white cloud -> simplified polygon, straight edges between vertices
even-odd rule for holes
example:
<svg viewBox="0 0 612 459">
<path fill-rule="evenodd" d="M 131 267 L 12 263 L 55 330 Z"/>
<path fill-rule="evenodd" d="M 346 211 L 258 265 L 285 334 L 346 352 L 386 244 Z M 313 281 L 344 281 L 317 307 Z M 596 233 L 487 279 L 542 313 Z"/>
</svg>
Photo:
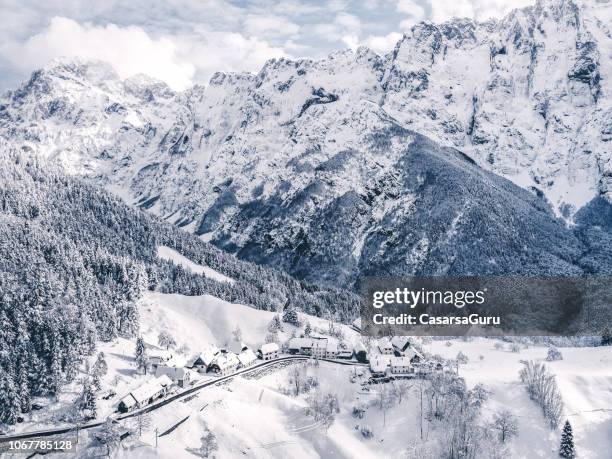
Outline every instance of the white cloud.
<svg viewBox="0 0 612 459">
<path fill-rule="evenodd" d="M 299 25 L 283 17 L 274 15 L 251 15 L 244 21 L 245 30 L 249 35 L 258 36 L 291 36 L 297 34 L 300 29 Z"/>
<path fill-rule="evenodd" d="M 176 46 L 169 38 L 153 39 L 139 27 L 131 26 L 122 28 L 112 24 L 104 26 L 94 26 L 90 24 L 80 25 L 76 21 L 62 17 L 53 17 L 47 29 L 20 43 L 8 43 L 0 46 L 0 54 L 14 66 L 28 71 L 43 66 L 51 59 L 61 57 L 78 57 L 98 59 L 109 62 L 123 79 L 138 73 L 143 73 L 167 82 L 174 89 L 182 89 L 190 85 L 195 69 L 193 65 L 178 58 Z"/>
<path fill-rule="evenodd" d="M 416 18 L 416 20 L 422 20 L 425 16 L 425 12 L 424 8 L 413 0 L 398 0 L 396 7 L 397 11 L 408 15 L 408 16 Z"/>
<path fill-rule="evenodd" d="M 156 3 L 154 9 L 148 0 L 45 0 L 0 0 L 2 13 L 0 20 L 0 90 L 13 87 L 28 76 L 29 72 L 46 64 L 50 59 L 61 56 L 80 56 L 105 60 L 111 63 L 122 77 L 137 73 L 145 73 L 163 80 L 175 88 L 184 88 L 193 82 L 206 83 L 213 71 L 258 71 L 265 60 L 290 54 L 300 57 L 318 58 L 344 46 L 353 48 L 364 43 L 381 54 L 392 48 L 400 33 L 408 30 L 417 22 L 425 19 L 440 23 L 454 16 L 466 16 L 482 20 L 492 17 L 501 17 L 511 9 L 533 4 L 535 0 L 365 0 L 240 0 L 174 0 Z"/>
<path fill-rule="evenodd" d="M 432 20 L 435 22 L 442 22 L 450 19 L 454 17 L 466 17 L 475 19 L 481 21 L 492 18 L 500 18 L 512 10 L 518 8 L 533 5 L 534 0 L 431 0 Z"/>
<path fill-rule="evenodd" d="M 208 32 L 197 36 L 182 36 L 177 39 L 181 50 L 180 55 L 184 60 L 192 63 L 197 69 L 196 80 L 206 82 L 215 71 L 242 71 L 257 72 L 268 59 L 288 56 L 283 47 L 272 46 L 266 42 L 254 37 L 246 37 L 239 33 L 225 32 Z"/>
<path fill-rule="evenodd" d="M 112 24 L 97 26 L 86 23 L 82 25 L 71 19 L 55 16 L 46 29 L 23 42 L 16 42 L 0 45 L 0 55 L 16 68 L 27 72 L 43 66 L 52 59 L 60 57 L 79 57 L 97 59 L 110 63 L 122 79 L 138 73 L 143 73 L 166 82 L 172 89 L 181 90 L 190 86 L 195 79 L 206 82 L 215 71 L 258 71 L 266 60 L 287 55 L 283 48 L 271 46 L 267 42 L 254 37 L 246 37 L 239 33 L 203 31 L 199 34 L 165 36 L 155 39 L 149 36 L 142 28 L 135 26 L 122 27 Z M 272 22 L 262 21 L 250 25 L 266 28 L 273 27 Z"/>
<path fill-rule="evenodd" d="M 370 36 L 366 39 L 364 44 L 374 51 L 381 55 L 387 53 L 393 49 L 397 43 L 402 37 L 402 33 L 392 32 L 384 36 Z"/>
</svg>

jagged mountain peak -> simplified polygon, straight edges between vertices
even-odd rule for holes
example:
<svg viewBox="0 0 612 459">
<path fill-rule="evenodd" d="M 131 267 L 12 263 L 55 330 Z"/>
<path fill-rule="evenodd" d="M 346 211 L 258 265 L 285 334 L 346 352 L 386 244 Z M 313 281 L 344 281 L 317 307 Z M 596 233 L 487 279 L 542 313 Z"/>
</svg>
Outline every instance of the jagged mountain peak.
<svg viewBox="0 0 612 459">
<path fill-rule="evenodd" d="M 415 183 L 436 183 L 436 174 L 450 175 L 450 170 L 483 186 L 477 208 L 489 207 L 484 198 L 494 179 L 474 171 L 484 169 L 507 178 L 527 191 L 520 196 L 540 196 L 537 206 L 542 225 L 559 225 L 544 209 L 548 200 L 555 215 L 571 222 L 577 211 L 597 196 L 612 197 L 611 60 L 603 58 L 612 52 L 609 3 L 584 4 L 557 0 L 514 11 L 502 19 L 480 22 L 458 18 L 442 24 L 419 23 L 404 35 L 392 52 L 383 57 L 366 48 L 336 52 L 323 59 L 272 59 L 257 73 L 215 73 L 209 82 L 175 94 L 164 84 L 141 76 L 122 81 L 86 64 L 69 65 L 49 79 L 33 76 L 40 86 L 32 97 L 4 98 L 0 104 L 0 136 L 64 163 L 68 168 L 112 189 L 125 199 L 245 257 L 284 264 L 293 272 L 302 272 L 315 259 L 326 267 L 332 252 L 320 251 L 326 235 L 344 247 L 331 258 L 344 259 L 346 273 L 327 270 L 324 277 L 353 279 L 356 273 L 386 266 L 389 254 L 412 253 L 402 266 L 409 270 L 428 265 L 426 261 L 445 240 L 409 219 L 423 195 L 396 174 L 406 178 L 416 163 L 420 172 L 409 177 Z M 404 224 L 414 227 L 395 249 L 382 243 L 387 226 L 401 232 Z M 458 181 L 446 179 L 446 194 L 460 193 L 455 205 L 462 209 L 474 209 Z M 441 163 L 443 155 L 456 156 L 458 150 L 475 162 L 468 173 L 454 162 Z M 328 221 L 346 217 L 358 224 L 347 233 Z M 502 205 L 515 210 L 510 222 L 526 216 L 525 206 L 507 202 Z M 454 235 L 452 220 L 439 223 Z M 438 166 L 427 169 L 427 158 Z M 512 199 L 505 192 L 495 199 Z M 272 208 L 291 209 L 277 214 Z"/>
</svg>

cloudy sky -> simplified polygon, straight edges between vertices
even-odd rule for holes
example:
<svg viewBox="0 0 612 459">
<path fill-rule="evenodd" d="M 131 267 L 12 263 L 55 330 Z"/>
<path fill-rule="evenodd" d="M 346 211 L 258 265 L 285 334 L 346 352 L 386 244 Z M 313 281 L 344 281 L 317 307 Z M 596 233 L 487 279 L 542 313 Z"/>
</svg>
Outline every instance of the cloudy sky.
<svg viewBox="0 0 612 459">
<path fill-rule="evenodd" d="M 319 58 L 337 49 L 367 45 L 381 54 L 389 51 L 405 31 L 418 20 L 443 21 L 455 16 L 483 19 L 502 16 L 511 9 L 531 4 L 533 0 L 305 0 L 87 0 L 0 0 L 0 91 L 14 87 L 32 71 L 56 57 L 77 56 L 102 59 L 111 63 L 122 77 L 143 73 L 162 79 L 175 89 L 183 89 L 194 83 L 206 83 L 214 71 L 257 71 L 267 59 L 282 56 Z"/>
</svg>

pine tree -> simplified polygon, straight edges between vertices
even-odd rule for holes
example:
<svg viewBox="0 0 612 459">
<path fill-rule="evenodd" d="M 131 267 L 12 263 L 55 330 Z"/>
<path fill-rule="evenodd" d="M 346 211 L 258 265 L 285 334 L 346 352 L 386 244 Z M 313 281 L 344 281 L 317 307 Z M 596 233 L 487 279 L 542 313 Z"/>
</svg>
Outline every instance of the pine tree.
<svg viewBox="0 0 612 459">
<path fill-rule="evenodd" d="M 567 419 L 562 433 L 559 453 L 560 457 L 567 459 L 574 459 L 576 456 L 573 438 L 573 433 L 571 425 Z"/>
<path fill-rule="evenodd" d="M 137 307 L 133 301 L 127 301 L 122 303 L 118 313 L 118 330 L 121 336 L 128 337 L 135 336 L 138 331 L 139 325 L 139 315 Z"/>
<path fill-rule="evenodd" d="M 96 401 L 95 392 L 93 387 L 92 382 L 88 377 L 83 382 L 83 388 L 79 400 L 79 407 L 84 413 L 88 417 L 95 418 L 97 413 Z"/>
<path fill-rule="evenodd" d="M 96 391 L 102 390 L 101 389 L 102 385 L 101 383 L 100 376 L 96 373 L 94 373 L 92 377 L 92 384 Z"/>
<path fill-rule="evenodd" d="M 48 382 L 48 387 L 49 389 L 57 399 L 59 395 L 63 381 L 62 377 L 60 359 L 55 355 L 52 360 Z"/>
<path fill-rule="evenodd" d="M 604 346 L 608 346 L 612 345 L 612 333 L 611 329 L 607 326 L 603 329 L 601 337 L 601 345 Z"/>
<path fill-rule="evenodd" d="M 310 323 L 311 322 L 306 322 L 306 323 L 304 331 L 304 335 L 307 337 L 309 337 L 311 335 L 312 329 Z"/>
<path fill-rule="evenodd" d="M 242 340 L 242 332 L 239 326 L 237 325 L 235 329 L 232 332 L 234 341 L 240 343 Z"/>
<path fill-rule="evenodd" d="M 13 380 L 10 374 L 6 373 L 2 376 L 0 376 L 0 421 L 10 425 L 15 424 L 17 421 L 20 413 L 21 401 Z"/>
<path fill-rule="evenodd" d="M 95 375 L 102 376 L 106 375 L 108 371 L 108 367 L 105 359 L 105 355 L 104 352 L 99 352 L 93 367 L 93 374 Z"/>
<path fill-rule="evenodd" d="M 298 314 L 295 308 L 288 306 L 283 312 L 283 322 L 288 323 L 297 327 L 301 325 L 300 323 Z"/>
<path fill-rule="evenodd" d="M 28 373 L 26 367 L 22 364 L 19 371 L 17 383 L 18 383 L 18 389 L 20 396 L 21 412 L 26 413 L 31 410 L 31 393 L 29 384 Z"/>
<path fill-rule="evenodd" d="M 139 337 L 136 342 L 135 356 L 135 360 L 138 370 L 142 370 L 146 374 L 148 363 L 148 358 L 146 352 L 145 344 L 143 338 Z"/>
<path fill-rule="evenodd" d="M 65 369 L 65 376 L 66 382 L 72 382 L 75 378 L 78 372 L 78 368 L 79 358 L 75 347 L 71 347 L 68 351 L 66 356 Z"/>
<path fill-rule="evenodd" d="M 280 318 L 278 314 L 276 314 L 271 321 L 268 326 L 268 331 L 272 332 L 276 332 L 284 330 L 283 329 L 282 324 Z"/>
</svg>

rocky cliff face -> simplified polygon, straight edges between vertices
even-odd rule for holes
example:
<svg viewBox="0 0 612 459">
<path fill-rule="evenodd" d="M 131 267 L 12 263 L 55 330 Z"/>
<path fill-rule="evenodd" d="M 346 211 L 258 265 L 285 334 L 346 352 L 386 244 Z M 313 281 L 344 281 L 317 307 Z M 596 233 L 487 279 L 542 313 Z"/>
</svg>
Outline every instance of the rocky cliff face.
<svg viewBox="0 0 612 459">
<path fill-rule="evenodd" d="M 56 62 L 35 73 L 21 88 L 7 94 L 0 103 L 0 135 L 16 145 L 57 159 L 71 171 L 106 186 L 124 198 L 244 258 L 277 266 L 301 277 L 338 284 L 351 283 L 361 274 L 422 273 L 583 272 L 588 244 L 554 216 L 576 221 L 577 211 L 596 197 L 599 206 L 611 197 L 612 116 L 610 79 L 612 75 L 611 3 L 600 1 L 579 4 L 569 0 L 549 0 L 512 13 L 503 20 L 480 23 L 459 19 L 440 25 L 420 23 L 385 57 L 366 49 L 338 52 L 322 60 L 272 60 L 257 74 L 215 74 L 207 87 L 198 86 L 177 95 L 162 83 L 140 76 L 122 82 L 106 64 L 87 62 Z"/>
</svg>

